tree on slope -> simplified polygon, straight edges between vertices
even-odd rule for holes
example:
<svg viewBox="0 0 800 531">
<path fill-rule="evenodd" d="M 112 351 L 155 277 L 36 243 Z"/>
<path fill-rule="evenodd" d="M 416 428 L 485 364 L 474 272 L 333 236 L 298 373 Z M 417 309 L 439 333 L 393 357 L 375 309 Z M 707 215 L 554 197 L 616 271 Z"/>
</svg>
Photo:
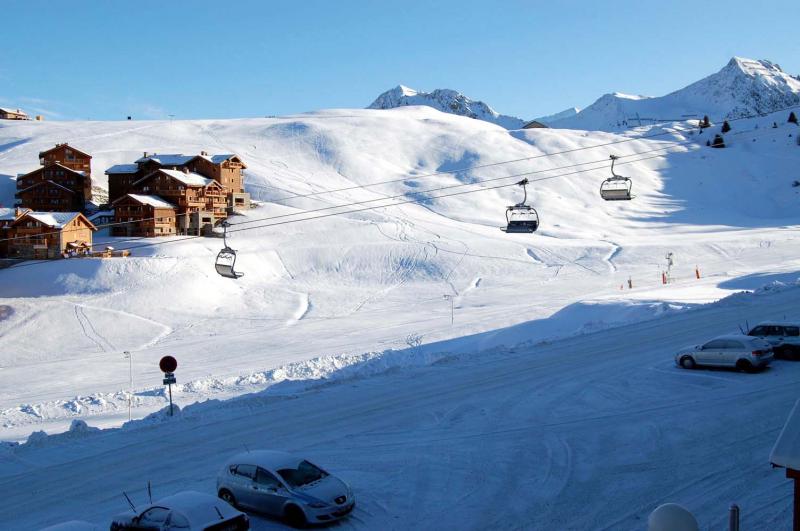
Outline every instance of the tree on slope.
<svg viewBox="0 0 800 531">
<path fill-rule="evenodd" d="M 726 147 L 725 144 L 723 137 L 721 135 L 717 134 L 714 138 L 713 143 L 712 141 L 711 147 L 716 148 L 722 148 Z"/>
<path fill-rule="evenodd" d="M 708 115 L 704 115 L 703 119 L 700 124 L 701 129 L 702 128 L 705 128 L 710 127 L 710 121 Z"/>
<path fill-rule="evenodd" d="M 723 134 L 728 132 L 731 130 L 731 126 L 729 124 L 727 120 L 725 120 L 722 126 L 721 131 Z"/>
<path fill-rule="evenodd" d="M 796 116 L 794 111 L 791 111 L 789 117 L 787 121 L 790 123 L 794 123 L 794 124 L 798 125 L 798 121 L 797 116 Z"/>
</svg>

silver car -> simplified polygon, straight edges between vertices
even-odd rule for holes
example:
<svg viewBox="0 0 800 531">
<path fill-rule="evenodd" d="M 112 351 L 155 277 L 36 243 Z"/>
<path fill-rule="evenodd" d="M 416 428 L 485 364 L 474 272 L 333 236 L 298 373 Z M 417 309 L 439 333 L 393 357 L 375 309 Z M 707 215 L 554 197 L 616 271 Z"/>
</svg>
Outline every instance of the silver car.
<svg viewBox="0 0 800 531">
<path fill-rule="evenodd" d="M 772 345 L 775 357 L 784 357 L 794 359 L 800 359 L 800 324 L 796 323 L 773 321 L 760 323 L 750 330 L 747 335 L 760 338 L 768 342 Z"/>
<path fill-rule="evenodd" d="M 228 460 L 218 475 L 217 482 L 218 496 L 235 507 L 246 508 L 283 518 L 293 526 L 302 526 L 308 523 L 330 522 L 344 517 L 354 509 L 355 502 L 351 488 L 346 483 L 306 460 L 285 452 L 259 450 L 239 454 Z"/>
<path fill-rule="evenodd" d="M 687 369 L 692 369 L 698 366 L 730 367 L 749 372 L 764 368 L 773 360 L 773 353 L 771 345 L 763 340 L 745 335 L 736 334 L 720 336 L 713 339 L 702 345 L 697 345 L 683 348 L 675 356 L 676 364 Z"/>
</svg>

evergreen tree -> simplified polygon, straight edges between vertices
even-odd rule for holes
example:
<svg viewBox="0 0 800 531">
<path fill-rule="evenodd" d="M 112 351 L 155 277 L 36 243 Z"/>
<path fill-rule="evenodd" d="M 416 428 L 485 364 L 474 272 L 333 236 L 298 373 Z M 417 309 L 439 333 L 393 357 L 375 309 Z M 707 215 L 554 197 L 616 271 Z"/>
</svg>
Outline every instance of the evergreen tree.
<svg viewBox="0 0 800 531">
<path fill-rule="evenodd" d="M 795 111 L 791 111 L 789 116 L 788 121 L 789 123 L 793 123 L 797 125 L 798 125 L 798 121 L 797 117 L 794 112 Z"/>
<path fill-rule="evenodd" d="M 716 148 L 723 148 L 725 147 L 725 143 L 723 138 L 721 135 L 717 134 L 714 138 L 713 143 L 712 141 L 711 147 Z"/>
<path fill-rule="evenodd" d="M 708 116 L 706 115 L 704 115 L 702 122 L 701 127 L 705 128 L 710 127 L 710 121 Z"/>
<path fill-rule="evenodd" d="M 727 120 L 723 123 L 721 130 L 721 131 L 723 134 L 728 132 L 731 130 L 731 126 L 729 124 Z"/>
</svg>

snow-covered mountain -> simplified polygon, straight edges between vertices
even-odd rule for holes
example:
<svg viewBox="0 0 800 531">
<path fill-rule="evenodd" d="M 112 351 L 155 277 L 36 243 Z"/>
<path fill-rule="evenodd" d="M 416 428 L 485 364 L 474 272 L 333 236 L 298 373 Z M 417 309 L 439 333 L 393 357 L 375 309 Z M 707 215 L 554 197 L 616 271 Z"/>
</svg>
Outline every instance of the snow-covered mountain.
<svg viewBox="0 0 800 531">
<path fill-rule="evenodd" d="M 576 107 L 571 107 L 567 109 L 560 112 L 536 118 L 534 120 L 545 124 L 549 124 L 554 122 L 560 120 L 573 117 L 577 115 L 580 111 L 580 109 Z"/>
<path fill-rule="evenodd" d="M 443 112 L 478 119 L 499 125 L 507 129 L 520 129 L 527 121 L 513 116 L 499 114 L 487 104 L 481 101 L 475 101 L 457 91 L 448 89 L 437 89 L 430 93 L 420 92 L 402 85 L 398 86 L 383 93 L 367 108 L 372 109 L 390 109 L 403 106 L 425 105 Z"/>
<path fill-rule="evenodd" d="M 619 93 L 606 94 L 574 116 L 549 122 L 553 127 L 579 129 L 612 131 L 635 125 L 664 121 L 682 120 L 707 115 L 714 121 L 770 112 L 800 103 L 800 80 L 784 72 L 778 65 L 769 61 L 734 57 L 718 72 L 676 91 L 660 97 L 635 96 Z"/>
</svg>

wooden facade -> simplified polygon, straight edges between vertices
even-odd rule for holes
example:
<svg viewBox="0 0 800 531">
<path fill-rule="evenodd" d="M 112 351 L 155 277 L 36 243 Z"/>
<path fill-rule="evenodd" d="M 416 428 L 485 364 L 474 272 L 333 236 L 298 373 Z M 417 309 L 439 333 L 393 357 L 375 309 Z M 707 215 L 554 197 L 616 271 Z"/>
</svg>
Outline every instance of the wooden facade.
<svg viewBox="0 0 800 531">
<path fill-rule="evenodd" d="M 70 212 L 83 210 L 87 199 L 84 192 L 90 179 L 85 174 L 73 170 L 58 163 L 53 163 L 17 178 L 17 191 L 15 195 L 19 206 L 36 211 Z"/>
<path fill-rule="evenodd" d="M 146 153 L 132 164 L 119 164 L 107 169 L 109 188 L 109 201 L 113 202 L 129 193 L 135 193 L 139 191 L 133 184 L 161 169 L 184 171 L 197 174 L 215 181 L 221 185 L 225 191 L 226 202 L 229 209 L 237 208 L 241 209 L 249 208 L 250 202 L 249 195 L 244 190 L 244 179 L 243 170 L 247 168 L 243 161 L 235 154 L 209 155 L 205 151 L 198 155 L 166 154 L 162 155 Z"/>
<path fill-rule="evenodd" d="M 133 189 L 136 194 L 157 196 L 176 207 L 178 220 L 177 225 L 178 232 L 185 234 L 198 234 L 209 226 L 214 226 L 218 221 L 227 218 L 226 199 L 226 191 L 217 181 L 186 170 L 167 170 L 161 169 L 133 183 Z"/>
<path fill-rule="evenodd" d="M 66 142 L 62 144 L 58 144 L 53 148 L 39 153 L 40 165 L 47 166 L 57 163 L 74 171 L 83 173 L 87 177 L 83 183 L 83 193 L 86 201 L 92 200 L 91 177 L 91 161 L 92 157 L 88 154 L 68 145 Z"/>
<path fill-rule="evenodd" d="M 24 213 L 13 222 L 9 229 L 8 256 L 12 258 L 51 259 L 70 256 L 77 254 L 87 254 L 91 251 L 92 241 L 92 234 L 97 228 L 82 214 L 78 212 L 34 212 L 30 211 Z"/>
<path fill-rule="evenodd" d="M 19 109 L 14 109 L 4 108 L 0 107 L 0 119 L 13 120 L 30 120 L 29 116 L 23 111 Z"/>
<path fill-rule="evenodd" d="M 134 194 L 128 194 L 114 201 L 114 224 L 110 229 L 113 236 L 136 236 L 147 237 L 176 235 L 177 231 L 177 213 L 176 208 L 159 197 Z"/>
</svg>

